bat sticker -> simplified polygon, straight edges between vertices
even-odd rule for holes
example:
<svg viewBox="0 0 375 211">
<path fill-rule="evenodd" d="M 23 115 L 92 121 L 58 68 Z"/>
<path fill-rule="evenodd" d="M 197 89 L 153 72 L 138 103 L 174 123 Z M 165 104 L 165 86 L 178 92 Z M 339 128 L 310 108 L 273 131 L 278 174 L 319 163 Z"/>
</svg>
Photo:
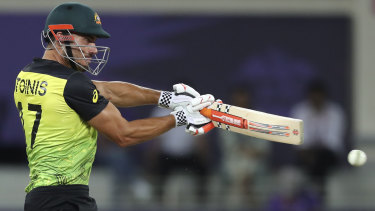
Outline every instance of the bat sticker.
<svg viewBox="0 0 375 211">
<path fill-rule="evenodd" d="M 271 135 L 275 135 L 289 137 L 290 135 L 290 134 L 286 132 L 274 131 L 266 130 L 257 128 L 249 127 L 248 129 L 252 131 L 266 134 Z"/>
</svg>

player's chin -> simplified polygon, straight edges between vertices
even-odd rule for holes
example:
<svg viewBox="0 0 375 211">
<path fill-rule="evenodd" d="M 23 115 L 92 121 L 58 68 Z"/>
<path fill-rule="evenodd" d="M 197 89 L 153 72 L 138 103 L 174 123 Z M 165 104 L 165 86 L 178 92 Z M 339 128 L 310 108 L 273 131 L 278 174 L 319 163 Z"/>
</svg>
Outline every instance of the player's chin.
<svg viewBox="0 0 375 211">
<path fill-rule="evenodd" d="M 89 65 L 88 64 L 78 63 L 81 65 L 77 65 L 77 69 L 82 72 L 85 72 L 88 68 L 89 70 Z"/>
<path fill-rule="evenodd" d="M 81 65 L 86 68 L 88 67 L 91 62 L 91 60 L 87 59 L 83 59 L 85 60 L 82 60 L 78 63 Z"/>
</svg>

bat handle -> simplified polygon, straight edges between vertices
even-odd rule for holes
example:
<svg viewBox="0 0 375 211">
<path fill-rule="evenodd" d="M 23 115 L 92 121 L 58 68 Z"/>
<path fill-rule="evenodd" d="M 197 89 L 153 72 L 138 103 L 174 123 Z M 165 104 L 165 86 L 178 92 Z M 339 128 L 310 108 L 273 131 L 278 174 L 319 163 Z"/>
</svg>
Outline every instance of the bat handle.
<svg viewBox="0 0 375 211">
<path fill-rule="evenodd" d="M 208 118 L 211 118 L 212 114 L 212 109 L 206 108 L 202 108 L 204 109 L 200 110 L 200 113 L 204 116 Z"/>
<path fill-rule="evenodd" d="M 208 118 L 211 118 L 212 110 L 208 108 L 202 108 L 204 109 L 200 110 L 200 113 L 204 116 Z M 205 133 L 209 132 L 211 130 L 215 127 L 212 121 L 211 122 L 203 126 L 202 128 L 204 132 Z"/>
<path fill-rule="evenodd" d="M 200 112 L 202 115 L 206 117 L 211 119 L 212 115 L 212 109 L 206 107 L 206 108 L 201 109 Z M 215 101 L 218 103 L 223 103 L 222 100 L 219 99 Z"/>
<path fill-rule="evenodd" d="M 213 123 L 214 122 L 211 122 L 207 124 L 202 127 L 202 128 L 204 131 L 204 133 L 206 133 L 213 129 L 215 127 Z"/>
<path fill-rule="evenodd" d="M 211 119 L 212 115 L 212 109 L 208 108 L 202 108 L 204 109 L 200 110 L 200 113 L 204 116 L 210 119 Z M 215 127 L 212 121 L 211 122 L 203 126 L 202 128 L 204 131 L 204 133 L 206 133 L 214 128 L 215 128 Z M 222 103 L 222 101 L 221 100 L 217 100 L 218 103 Z"/>
</svg>

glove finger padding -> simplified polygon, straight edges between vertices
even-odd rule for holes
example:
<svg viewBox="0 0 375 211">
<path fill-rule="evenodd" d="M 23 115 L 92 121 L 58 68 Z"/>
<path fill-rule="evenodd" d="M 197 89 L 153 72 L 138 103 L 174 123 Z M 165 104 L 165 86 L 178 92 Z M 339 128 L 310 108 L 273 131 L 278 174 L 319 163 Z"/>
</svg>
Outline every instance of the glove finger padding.
<svg viewBox="0 0 375 211">
<path fill-rule="evenodd" d="M 215 98 L 210 94 L 206 94 L 195 98 L 190 102 L 192 107 L 192 111 L 198 111 L 202 109 L 211 105 L 215 100 Z"/>
<path fill-rule="evenodd" d="M 181 83 L 173 85 L 173 89 L 176 95 L 184 94 L 189 96 L 193 98 L 196 97 L 200 96 L 200 95 L 196 90 L 189 86 L 185 84 Z"/>
<path fill-rule="evenodd" d="M 202 125 L 207 123 L 211 121 L 210 119 L 200 114 L 200 112 L 198 111 L 193 110 L 193 109 L 192 105 L 188 105 L 186 109 L 183 110 L 186 112 L 187 122 L 194 125 Z"/>
</svg>

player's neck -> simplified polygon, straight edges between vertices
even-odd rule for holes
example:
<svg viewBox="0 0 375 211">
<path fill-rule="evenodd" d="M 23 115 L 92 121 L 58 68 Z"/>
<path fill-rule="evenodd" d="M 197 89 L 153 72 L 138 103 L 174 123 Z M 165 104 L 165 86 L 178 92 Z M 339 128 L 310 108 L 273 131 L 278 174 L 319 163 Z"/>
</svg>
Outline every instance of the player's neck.
<svg viewBox="0 0 375 211">
<path fill-rule="evenodd" d="M 46 50 L 44 53 L 42 58 L 44 59 L 51 60 L 58 62 L 63 65 L 68 67 L 71 68 L 70 63 L 69 65 L 69 61 L 68 63 L 65 58 L 64 59 L 61 55 L 60 56 L 56 50 Z"/>
</svg>

